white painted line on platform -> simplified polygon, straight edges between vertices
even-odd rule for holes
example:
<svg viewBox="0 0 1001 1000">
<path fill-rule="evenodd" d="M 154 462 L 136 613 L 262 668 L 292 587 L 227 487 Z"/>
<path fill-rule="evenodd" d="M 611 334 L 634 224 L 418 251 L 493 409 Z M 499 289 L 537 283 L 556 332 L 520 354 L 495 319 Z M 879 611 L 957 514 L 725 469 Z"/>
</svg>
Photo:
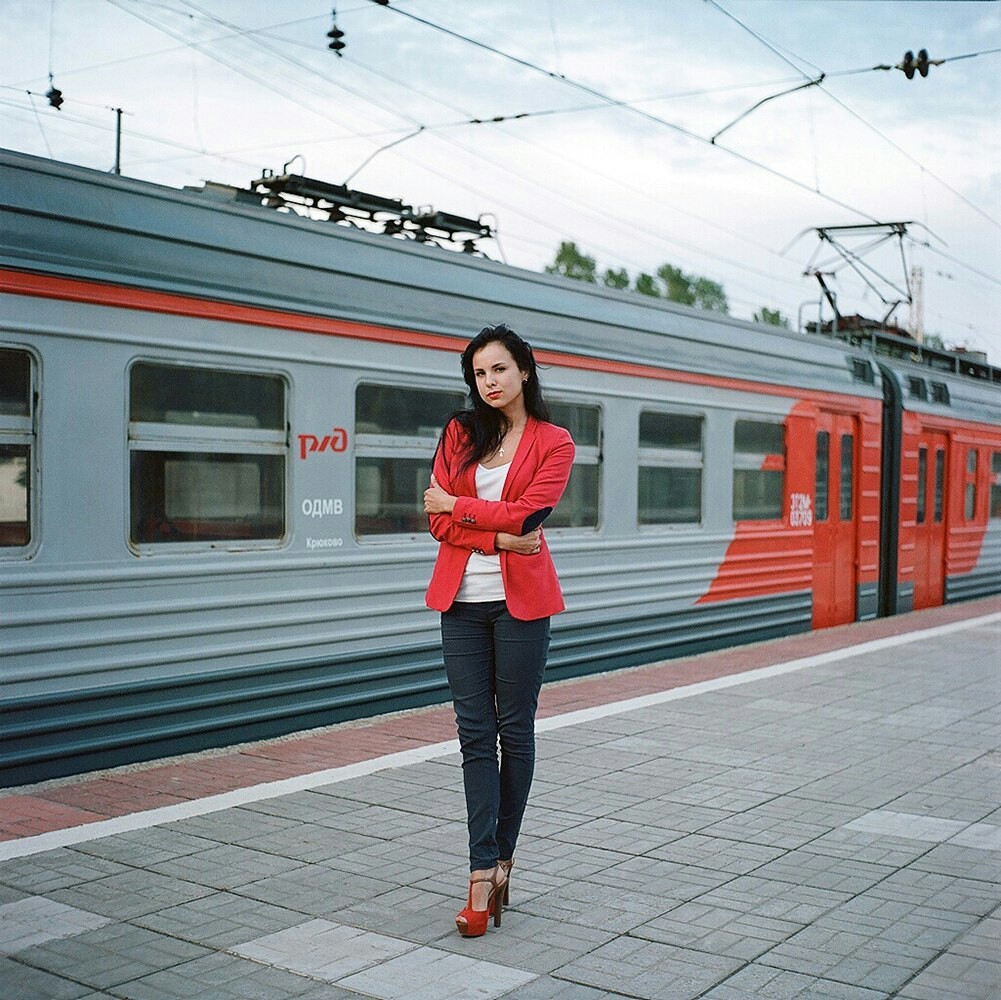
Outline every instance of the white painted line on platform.
<svg viewBox="0 0 1001 1000">
<path fill-rule="evenodd" d="M 247 787 L 181 803 L 0 843 L 0 862 L 127 832 L 194 817 L 348 780 L 388 769 L 426 761 L 458 752 L 458 740 L 451 740 L 406 750 L 356 763 Z M 983 616 L 883 638 L 786 662 L 633 698 L 566 713 L 537 721 L 537 732 L 546 732 L 668 702 L 771 678 L 830 663 L 1001 621 L 1001 611 Z"/>
</svg>

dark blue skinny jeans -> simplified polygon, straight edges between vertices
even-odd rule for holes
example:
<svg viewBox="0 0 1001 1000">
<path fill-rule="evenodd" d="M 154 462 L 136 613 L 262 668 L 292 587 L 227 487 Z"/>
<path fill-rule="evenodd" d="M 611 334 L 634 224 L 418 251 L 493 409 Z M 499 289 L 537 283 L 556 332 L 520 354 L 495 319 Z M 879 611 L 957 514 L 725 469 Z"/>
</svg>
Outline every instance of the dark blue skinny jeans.
<svg viewBox="0 0 1001 1000">
<path fill-rule="evenodd" d="M 511 617 L 504 601 L 481 603 L 455 603 L 441 618 L 444 663 L 455 710 L 461 751 L 468 826 L 471 871 L 493 868 L 499 859 L 512 858 L 533 778 L 535 758 L 535 714 L 549 647 L 550 618 L 525 621 Z"/>
</svg>

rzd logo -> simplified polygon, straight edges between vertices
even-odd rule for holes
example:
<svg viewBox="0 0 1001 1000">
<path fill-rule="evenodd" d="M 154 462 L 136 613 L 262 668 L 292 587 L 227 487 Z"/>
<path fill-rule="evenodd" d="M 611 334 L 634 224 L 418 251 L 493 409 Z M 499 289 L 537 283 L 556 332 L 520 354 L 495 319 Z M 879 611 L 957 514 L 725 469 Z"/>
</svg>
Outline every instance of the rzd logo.
<svg viewBox="0 0 1001 1000">
<path fill-rule="evenodd" d="M 337 427 L 332 429 L 331 433 L 320 438 L 310 434 L 299 434 L 298 437 L 301 459 L 306 459 L 307 455 L 314 452 L 322 452 L 328 450 L 335 452 L 345 452 L 348 442 L 348 435 L 345 429 Z"/>
</svg>

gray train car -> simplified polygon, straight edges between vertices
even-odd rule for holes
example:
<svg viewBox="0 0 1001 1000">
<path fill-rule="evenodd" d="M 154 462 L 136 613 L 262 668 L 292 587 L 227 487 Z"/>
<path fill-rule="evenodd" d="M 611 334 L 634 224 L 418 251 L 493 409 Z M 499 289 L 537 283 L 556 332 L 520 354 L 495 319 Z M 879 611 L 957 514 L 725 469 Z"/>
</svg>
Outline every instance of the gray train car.
<svg viewBox="0 0 1001 1000">
<path fill-rule="evenodd" d="M 293 731 L 447 698 L 436 618 L 422 600 L 436 550 L 420 505 L 437 436 L 447 415 L 465 402 L 458 354 L 483 325 L 507 321 L 534 345 L 555 419 L 572 430 L 578 454 L 566 496 L 544 528 L 563 582 L 568 611 L 555 618 L 549 679 L 631 665 L 871 617 L 914 599 L 907 553 L 918 522 L 904 527 L 921 444 L 886 447 L 887 396 L 897 387 L 896 424 L 908 428 L 912 412 L 893 366 L 852 345 L 777 330 L 265 208 L 239 192 L 177 190 L 4 151 L 0 189 L 0 648 L 2 656 L 0 779 L 8 785 Z M 997 416 L 963 421 L 953 405 L 946 434 L 978 441 L 977 518 L 996 564 L 1001 444 Z M 941 600 L 998 589 L 998 577 L 955 563 Z M 966 491 L 959 454 L 940 470 L 924 444 L 934 516 L 936 489 Z M 904 483 L 884 509 L 885 479 Z M 941 375 L 958 403 L 961 378 Z M 888 565 L 886 540 L 906 554 Z"/>
</svg>

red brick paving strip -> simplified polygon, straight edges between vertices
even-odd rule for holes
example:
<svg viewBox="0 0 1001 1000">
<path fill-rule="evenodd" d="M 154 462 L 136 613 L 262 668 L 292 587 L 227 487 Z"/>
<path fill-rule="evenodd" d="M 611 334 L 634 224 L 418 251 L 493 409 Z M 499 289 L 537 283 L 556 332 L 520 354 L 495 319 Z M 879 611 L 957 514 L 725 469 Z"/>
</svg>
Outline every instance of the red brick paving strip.
<svg viewBox="0 0 1001 1000">
<path fill-rule="evenodd" d="M 0 842 L 80 825 L 267 782 L 333 768 L 456 738 L 452 708 L 444 706 L 401 713 L 221 750 L 208 755 L 195 754 L 171 759 L 169 763 L 154 762 L 0 791 Z M 752 670 L 869 641 L 1001 611 L 1001 598 L 993 597 L 904 615 L 832 628 L 771 641 L 545 685 L 540 700 L 540 719 Z"/>
</svg>

